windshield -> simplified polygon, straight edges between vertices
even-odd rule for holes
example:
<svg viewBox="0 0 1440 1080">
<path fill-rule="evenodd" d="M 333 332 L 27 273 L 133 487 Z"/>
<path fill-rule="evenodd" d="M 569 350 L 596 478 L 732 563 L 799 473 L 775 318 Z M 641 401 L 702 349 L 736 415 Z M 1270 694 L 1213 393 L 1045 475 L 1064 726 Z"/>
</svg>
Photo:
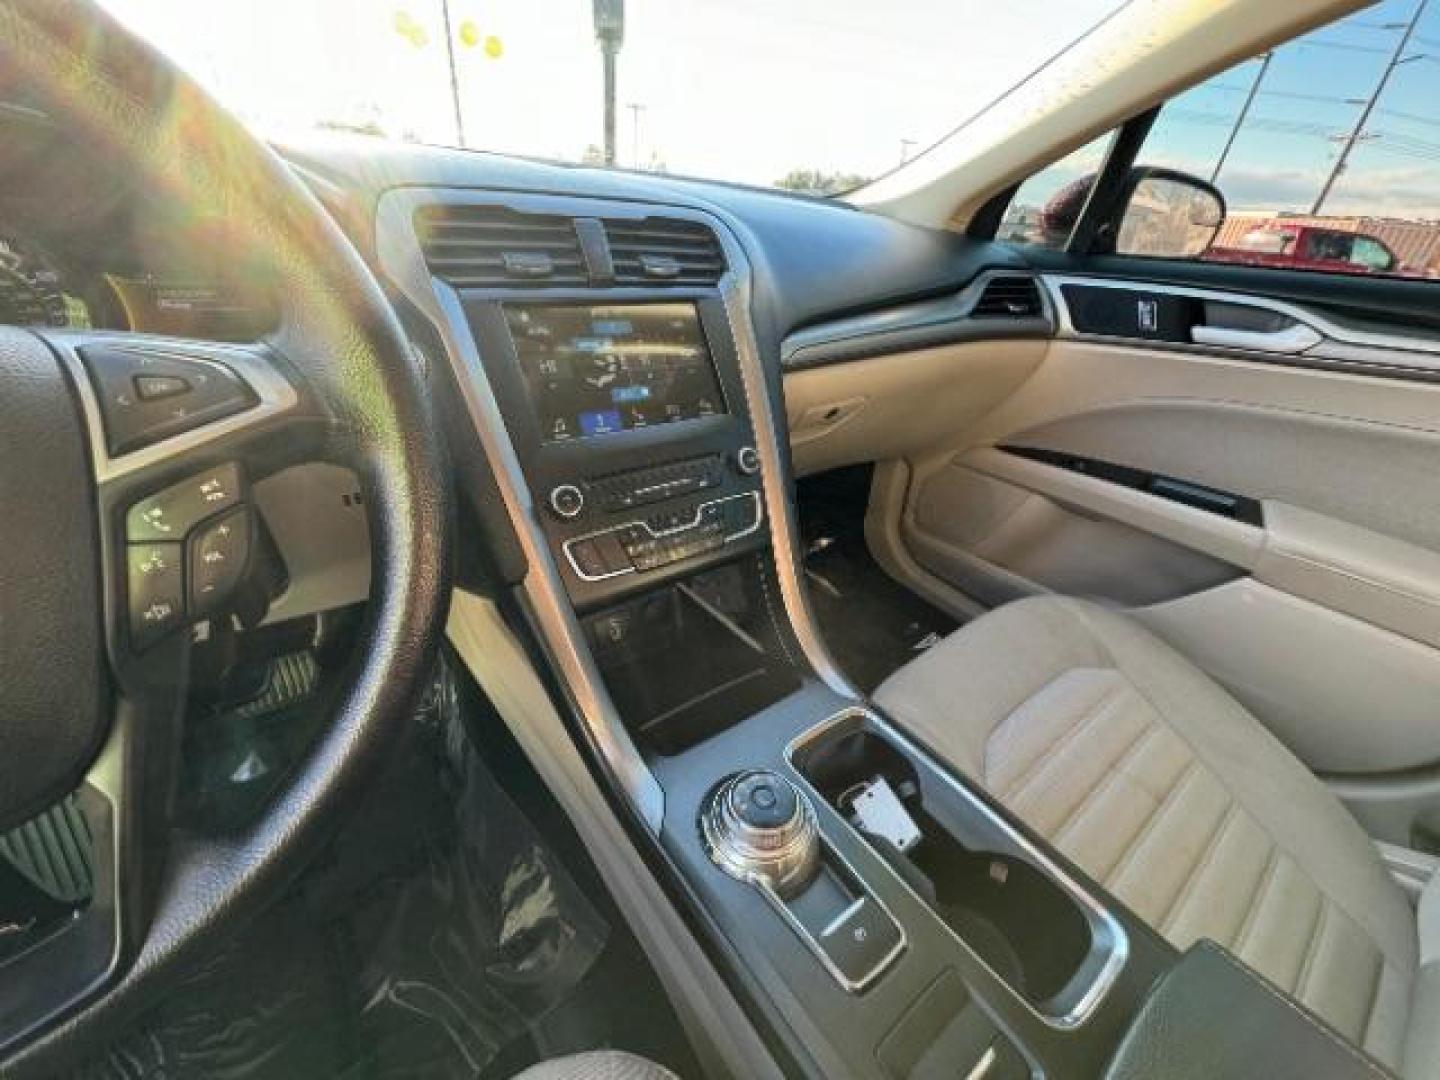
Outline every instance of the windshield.
<svg viewBox="0 0 1440 1080">
<path fill-rule="evenodd" d="M 309 0 L 103 0 L 117 16 L 176 60 L 260 134 L 282 139 L 318 129 L 353 131 L 381 138 L 480 149 L 562 161 L 678 174 L 822 193 L 847 190 L 890 171 L 932 144 L 1064 48 L 1118 5 L 1112 0 L 735 0 Z M 607 45 L 614 55 L 613 123 L 607 140 L 605 58 Z"/>
</svg>

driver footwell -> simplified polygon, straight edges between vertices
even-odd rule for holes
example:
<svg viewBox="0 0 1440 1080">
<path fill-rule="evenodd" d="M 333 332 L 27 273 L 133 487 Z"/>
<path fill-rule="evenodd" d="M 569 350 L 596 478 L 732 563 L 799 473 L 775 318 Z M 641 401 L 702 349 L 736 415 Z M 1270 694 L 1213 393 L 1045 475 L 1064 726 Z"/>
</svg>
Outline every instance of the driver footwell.
<svg viewBox="0 0 1440 1080">
<path fill-rule="evenodd" d="M 445 665 L 388 773 L 321 859 L 288 895 L 71 1080 L 250 1080 L 254 1078 L 333 1077 L 347 1079 L 508 1077 L 543 1057 L 602 1046 L 624 1047 L 688 1069 L 690 1062 L 675 1019 L 635 941 L 609 903 L 562 816 L 505 733 L 484 730 L 485 757 L 477 750 L 473 727 L 498 723 L 468 681 Z"/>
</svg>

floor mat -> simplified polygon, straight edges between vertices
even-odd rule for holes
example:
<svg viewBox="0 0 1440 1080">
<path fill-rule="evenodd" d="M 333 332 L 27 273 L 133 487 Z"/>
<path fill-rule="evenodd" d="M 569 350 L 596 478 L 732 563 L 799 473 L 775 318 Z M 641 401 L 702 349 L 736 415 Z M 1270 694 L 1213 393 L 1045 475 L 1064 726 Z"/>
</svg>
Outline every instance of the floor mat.
<svg viewBox="0 0 1440 1080">
<path fill-rule="evenodd" d="M 275 1077 L 418 1078 L 425 1080 L 474 1080 L 508 1058 L 530 1058 L 549 1018 L 587 985 L 603 955 L 613 955 L 611 925 L 477 755 L 459 719 L 455 678 L 441 678 L 429 706 L 416 717 L 405 745 L 342 834 L 293 892 L 181 985 L 138 1026 L 75 1075 L 77 1080 L 250 1080 Z"/>
<path fill-rule="evenodd" d="M 806 553 L 805 568 L 811 605 L 831 653 L 842 669 L 864 692 L 871 692 L 889 675 L 958 627 L 959 622 L 907 589 L 886 574 L 870 554 L 864 538 L 864 519 L 872 470 L 865 466 L 836 470 L 800 480 L 797 484 L 800 524 Z"/>
</svg>

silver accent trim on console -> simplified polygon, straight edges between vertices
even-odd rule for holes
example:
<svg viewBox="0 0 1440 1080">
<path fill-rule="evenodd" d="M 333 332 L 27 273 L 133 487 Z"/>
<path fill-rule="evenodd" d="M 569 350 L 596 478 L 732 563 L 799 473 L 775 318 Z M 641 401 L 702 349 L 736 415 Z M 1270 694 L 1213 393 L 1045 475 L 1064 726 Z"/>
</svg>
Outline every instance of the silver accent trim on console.
<svg viewBox="0 0 1440 1080">
<path fill-rule="evenodd" d="M 571 550 L 572 545 L 636 526 L 645 528 L 653 538 L 660 539 L 688 531 L 698 526 L 705 508 L 752 497 L 756 508 L 756 520 L 749 527 L 722 537 L 722 543 L 729 543 L 750 536 L 759 530 L 764 520 L 764 510 L 759 491 L 751 491 L 708 501 L 697 505 L 693 517 L 688 523 L 657 531 L 644 520 L 636 520 L 604 528 L 565 540 L 562 546 L 571 568 L 580 579 L 589 582 L 598 582 L 639 572 L 634 566 L 600 575 L 589 575 L 581 570 Z"/>
<path fill-rule="evenodd" d="M 474 428 L 486 455 L 528 567 L 521 587 L 537 622 L 538 631 L 593 742 L 627 798 L 650 831 L 658 836 L 664 818 L 664 793 L 623 724 L 589 650 L 540 525 L 532 495 L 484 367 L 457 290 L 429 273 L 412 219 L 419 208 L 436 204 L 488 204 L 520 200 L 472 189 L 392 189 L 381 195 L 376 212 L 376 245 L 380 266 L 387 278 L 431 321 L 440 337 Z"/>
<path fill-rule="evenodd" d="M 846 699 L 861 701 L 863 696 L 850 682 L 831 657 L 811 611 L 802 568 L 800 534 L 789 486 L 785 483 L 788 442 L 781 446 L 782 425 L 773 411 L 764 364 L 749 316 L 750 300 L 749 264 L 741 249 L 727 230 L 721 233 L 722 246 L 732 267 L 743 267 L 744 273 L 733 272 L 733 285 L 721 293 L 730 322 L 761 469 L 762 488 L 769 516 L 773 556 L 784 608 L 805 658 L 828 688 Z"/>
<path fill-rule="evenodd" d="M 1129 956 L 1129 939 L 1122 924 L 1090 892 L 1042 850 L 1014 828 L 935 757 L 874 711 L 859 705 L 840 710 L 795 737 L 784 749 L 784 758 L 792 773 L 818 799 L 825 800 L 795 764 L 794 757 L 798 750 L 840 724 L 852 719 L 868 720 L 883 736 L 930 763 L 939 777 L 965 801 L 1004 833 L 1085 910 L 1108 929 L 1114 943 L 1106 962 L 1074 1006 L 1060 1017 L 1044 1013 L 1015 989 L 941 919 L 946 931 L 1028 1010 L 1048 1026 L 1068 1031 L 1083 1024 L 1115 983 Z M 896 881 L 922 906 L 930 906 L 901 875 L 890 870 Z M 873 848 L 871 842 L 846 822 L 860 840 Z"/>
<path fill-rule="evenodd" d="M 1159 348 L 1219 348 L 1260 358 L 1302 359 L 1321 369 L 1326 367 L 1373 368 L 1378 372 L 1401 373 L 1411 371 L 1431 376 L 1440 371 L 1440 338 L 1415 337 L 1363 330 L 1339 324 L 1324 315 L 1297 304 L 1258 295 L 1148 281 L 1070 275 L 1044 274 L 1039 276 L 1058 316 L 1057 337 L 1082 340 L 1116 341 Z M 1320 336 L 1302 351 L 1279 351 L 1251 345 L 1223 345 L 1218 342 L 1168 342 L 1134 337 L 1086 333 L 1076 329 L 1061 289 L 1069 285 L 1160 293 L 1251 307 L 1282 315 L 1315 331 Z"/>
<path fill-rule="evenodd" d="M 539 631 L 591 737 L 628 798 L 649 828 L 658 835 L 664 814 L 664 792 L 637 749 L 603 683 L 538 522 L 533 501 L 455 288 L 430 275 L 412 219 L 420 207 L 436 204 L 501 204 L 547 212 L 572 213 L 577 206 L 603 217 L 643 217 L 656 212 L 702 222 L 715 230 L 728 266 L 718 286 L 735 346 L 750 419 L 762 465 L 762 488 L 783 604 L 802 650 L 812 667 L 833 691 L 855 701 L 861 697 L 830 658 L 811 615 L 799 565 L 798 528 L 784 478 L 781 427 L 772 406 L 751 317 L 751 265 L 729 219 L 717 209 L 580 196 L 559 196 L 438 187 L 390 189 L 381 195 L 376 210 L 376 246 L 380 267 L 387 279 L 434 325 L 454 372 L 468 412 L 495 475 L 505 508 L 530 568 L 522 587 L 537 620 Z"/>
<path fill-rule="evenodd" d="M 843 866 L 866 891 L 866 896 L 877 905 L 896 928 L 898 936 L 895 946 L 876 962 L 875 966 L 860 979 L 851 979 L 840 970 L 811 933 L 795 916 L 775 891 L 764 882 L 751 882 L 754 886 L 787 924 L 832 978 L 848 993 L 857 994 L 873 984 L 904 952 L 908 946 L 908 938 L 904 926 L 880 899 L 870 891 L 848 860 L 821 836 L 820 843 L 826 853 L 822 858 L 829 858 Z"/>
</svg>

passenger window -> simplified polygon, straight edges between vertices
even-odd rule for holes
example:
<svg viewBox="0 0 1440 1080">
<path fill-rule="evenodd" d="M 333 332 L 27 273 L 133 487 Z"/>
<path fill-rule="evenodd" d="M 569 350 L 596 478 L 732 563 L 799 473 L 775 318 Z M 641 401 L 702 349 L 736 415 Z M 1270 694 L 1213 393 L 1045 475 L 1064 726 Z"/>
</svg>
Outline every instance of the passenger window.
<svg viewBox="0 0 1440 1080">
<path fill-rule="evenodd" d="M 1088 194 L 1090 184 L 1103 165 L 1115 132 L 1106 133 L 1025 180 L 1011 201 L 997 233 L 997 239 L 1043 248 L 1062 249 L 1066 246 Z"/>
<path fill-rule="evenodd" d="M 1322 272 L 1440 278 L 1440 114 L 1440 7 L 1415 0 L 1389 0 L 1317 30 L 1221 74 L 1170 101 L 1163 108 L 1136 163 L 1175 169 L 1217 186 L 1226 201 L 1227 215 L 1208 247 L 1196 257 L 1204 261 Z"/>
</svg>

